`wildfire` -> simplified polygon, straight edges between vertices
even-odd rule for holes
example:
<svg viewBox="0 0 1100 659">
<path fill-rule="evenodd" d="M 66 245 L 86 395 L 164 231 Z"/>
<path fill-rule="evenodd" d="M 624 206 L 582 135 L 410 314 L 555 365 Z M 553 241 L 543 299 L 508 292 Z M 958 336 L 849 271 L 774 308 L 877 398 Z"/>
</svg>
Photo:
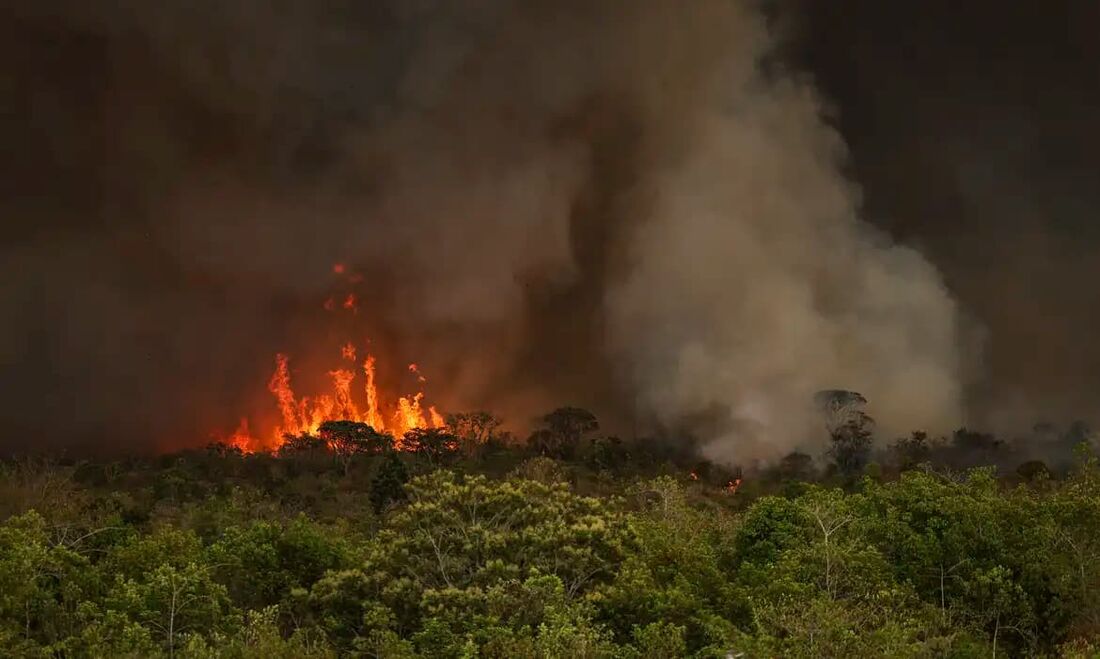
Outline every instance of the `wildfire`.
<svg viewBox="0 0 1100 659">
<path fill-rule="evenodd" d="M 437 428 L 445 425 L 444 419 L 434 406 L 425 406 L 423 402 L 424 394 L 419 392 L 397 398 L 389 415 L 384 412 L 376 381 L 375 357 L 368 354 L 361 365 L 363 386 L 359 388 L 355 386 L 359 373 L 346 367 L 327 372 L 333 385 L 331 392 L 315 396 L 298 396 L 292 388 L 289 359 L 285 354 L 277 354 L 275 370 L 268 383 L 268 389 L 274 397 L 279 413 L 280 422 L 273 430 L 269 442 L 251 435 L 247 418 L 242 419 L 236 431 L 223 441 L 246 452 L 275 448 L 283 444 L 286 435 L 317 434 L 321 425 L 326 421 L 347 420 L 365 423 L 378 431 L 391 433 L 401 449 L 401 438 L 407 431 L 417 428 Z M 341 347 L 341 358 L 353 362 L 356 358 L 356 347 L 350 342 Z M 359 399 L 365 401 L 365 406 L 360 406 Z"/>
<path fill-rule="evenodd" d="M 376 358 L 368 353 L 359 364 L 360 352 L 353 343 L 347 342 L 338 348 L 343 365 L 327 372 L 332 385 L 329 392 L 313 396 L 302 396 L 292 388 L 289 356 L 282 354 L 275 355 L 275 369 L 267 384 L 268 391 L 274 396 L 279 419 L 271 429 L 253 435 L 248 418 L 242 418 L 236 430 L 230 435 L 222 438 L 221 442 L 247 452 L 277 449 L 284 443 L 286 436 L 317 435 L 322 424 L 328 421 L 353 421 L 369 425 L 376 431 L 391 434 L 400 449 L 404 434 L 413 429 L 444 427 L 444 418 L 433 406 L 425 404 L 422 385 L 428 381 L 416 363 L 408 364 L 408 372 L 417 379 L 416 392 L 394 398 L 380 396 L 376 375 Z M 357 284 L 364 278 L 342 261 L 332 264 L 332 272 L 342 283 L 339 289 L 331 292 L 322 303 L 327 312 L 347 311 L 358 316 L 360 299 L 355 292 L 346 289 L 346 283 Z"/>
</svg>

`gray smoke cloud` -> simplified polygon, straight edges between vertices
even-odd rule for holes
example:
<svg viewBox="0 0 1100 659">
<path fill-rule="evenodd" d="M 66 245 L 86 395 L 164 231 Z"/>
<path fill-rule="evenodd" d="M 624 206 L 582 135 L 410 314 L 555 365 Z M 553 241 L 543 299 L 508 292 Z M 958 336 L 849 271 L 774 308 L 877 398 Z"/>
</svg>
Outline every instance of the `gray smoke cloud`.
<svg viewBox="0 0 1100 659">
<path fill-rule="evenodd" d="M 429 367 L 434 395 L 445 408 L 491 407 L 519 424 L 556 403 L 591 405 L 612 422 L 644 431 L 683 429 L 703 438 L 708 456 L 731 461 L 768 458 L 821 437 L 811 398 L 817 389 L 843 387 L 863 392 L 885 433 L 920 427 L 942 431 L 961 422 L 963 373 L 958 312 L 935 269 L 915 251 L 892 243 L 860 221 L 859 192 L 843 173 L 846 155 L 811 82 L 773 62 L 777 40 L 755 3 L 711 0 L 386 2 L 265 3 L 238 1 L 10 10 L 18 27 L 5 48 L 36 64 L 16 79 L 26 103 L 15 115 L 27 124 L 14 138 L 29 171 L 3 210 L 25 220 L 3 245 L 4 307 L 25 309 L 0 335 L 10 352 L 5 385 L 19 390 L 2 412 L 20 430 L 59 410 L 57 435 L 138 443 L 171 427 L 171 441 L 235 419 L 238 410 L 261 404 L 270 355 L 282 349 L 303 365 L 321 361 L 341 335 L 317 308 L 332 286 L 331 263 L 340 260 L 362 273 L 362 316 L 354 327 L 388 351 Z"/>
</svg>

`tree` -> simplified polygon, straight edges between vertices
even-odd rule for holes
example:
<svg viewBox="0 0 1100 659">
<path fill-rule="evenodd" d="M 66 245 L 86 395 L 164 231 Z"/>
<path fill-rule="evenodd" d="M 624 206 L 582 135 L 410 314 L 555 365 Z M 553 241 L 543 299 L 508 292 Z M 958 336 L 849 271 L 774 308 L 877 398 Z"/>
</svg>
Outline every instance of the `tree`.
<svg viewBox="0 0 1100 659">
<path fill-rule="evenodd" d="M 534 432 L 528 440 L 529 445 L 542 455 L 562 459 L 569 459 L 573 457 L 580 442 L 584 435 L 599 429 L 599 422 L 592 413 L 584 409 L 572 407 L 561 407 L 547 414 L 542 419 L 544 427 Z"/>
<path fill-rule="evenodd" d="M 351 421 L 328 421 L 320 425 L 319 432 L 321 439 L 328 443 L 330 449 L 343 466 L 345 476 L 348 472 L 352 461 L 356 455 L 365 454 L 376 455 L 393 450 L 394 442 L 392 435 L 377 432 L 368 424 Z"/>
<path fill-rule="evenodd" d="M 892 449 L 898 469 L 903 471 L 912 469 L 923 463 L 928 462 L 931 454 L 931 445 L 927 433 L 920 431 L 915 431 L 908 437 L 899 438 L 894 444 Z"/>
<path fill-rule="evenodd" d="M 623 518 L 595 499 L 574 495 L 567 486 L 523 481 L 492 482 L 481 476 L 460 478 L 451 472 L 439 471 L 411 480 L 406 487 L 410 503 L 392 516 L 379 534 L 374 561 L 393 575 L 414 579 L 423 588 L 460 588 L 493 582 L 509 575 L 524 577 L 534 571 L 558 576 L 571 596 L 609 578 L 621 557 L 626 530 Z"/>
<path fill-rule="evenodd" d="M 230 603 L 225 588 L 214 581 L 207 565 L 188 563 L 179 567 L 168 564 L 158 566 L 137 578 L 122 579 L 107 597 L 107 604 L 110 609 L 125 613 L 130 619 L 143 625 L 161 638 L 170 656 L 174 656 L 182 635 L 190 632 L 207 633 L 231 626 Z"/>
<path fill-rule="evenodd" d="M 245 608 L 257 610 L 283 603 L 294 588 L 308 589 L 328 571 L 345 567 L 349 551 L 344 537 L 300 515 L 286 522 L 255 521 L 245 526 L 231 526 L 223 529 L 221 537 L 206 550 L 217 581 L 225 586 L 235 602 Z"/>
<path fill-rule="evenodd" d="M 499 439 L 499 429 L 503 421 L 487 412 L 480 411 L 474 412 L 452 414 L 447 416 L 446 425 L 448 432 L 458 438 L 463 453 L 469 457 L 473 457 L 481 452 L 483 448 Z"/>
<path fill-rule="evenodd" d="M 284 442 L 279 448 L 277 453 L 281 457 L 314 456 L 327 454 L 330 448 L 324 439 L 305 433 L 298 435 L 288 434 L 284 435 Z"/>
<path fill-rule="evenodd" d="M 404 464 L 396 453 L 392 452 L 386 455 L 370 483 L 369 497 L 375 514 L 381 514 L 392 506 L 405 500 L 406 496 L 404 488 L 405 484 L 408 480 L 408 474 Z"/>
<path fill-rule="evenodd" d="M 810 455 L 799 451 L 793 451 L 782 458 L 777 467 L 777 474 L 782 480 L 797 481 L 809 481 L 813 479 L 815 475 L 815 471 L 813 459 Z"/>
<path fill-rule="evenodd" d="M 431 465 L 440 465 L 457 455 L 460 447 L 459 439 L 453 434 L 444 429 L 436 428 L 414 428 L 406 432 L 402 441 L 402 446 L 405 450 L 426 458 Z"/>
<path fill-rule="evenodd" d="M 832 459 L 838 473 L 847 478 L 852 478 L 860 474 L 869 462 L 872 440 L 872 432 L 873 420 L 866 414 L 859 412 L 849 416 L 843 425 L 832 429 L 830 435 L 831 445 L 827 453 Z"/>
<path fill-rule="evenodd" d="M 838 473 L 847 478 L 851 478 L 860 473 L 869 461 L 872 436 L 873 419 L 863 411 L 867 401 L 863 396 L 855 392 L 843 390 L 823 390 L 815 394 L 815 401 L 825 418 L 825 422 L 831 443 L 827 453 L 832 459 Z"/>
</svg>

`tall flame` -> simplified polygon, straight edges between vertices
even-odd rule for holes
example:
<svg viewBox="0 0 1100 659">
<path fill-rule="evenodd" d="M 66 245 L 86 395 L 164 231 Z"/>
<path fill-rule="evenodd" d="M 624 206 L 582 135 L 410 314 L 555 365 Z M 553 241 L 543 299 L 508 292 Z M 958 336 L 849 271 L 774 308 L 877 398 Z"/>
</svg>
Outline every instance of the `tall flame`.
<svg viewBox="0 0 1100 659">
<path fill-rule="evenodd" d="M 354 421 L 367 424 L 379 432 L 387 432 L 394 436 L 399 448 L 402 436 L 411 429 L 444 427 L 445 421 L 434 406 L 423 406 L 424 392 L 420 391 L 390 399 L 390 405 L 379 393 L 376 375 L 376 358 L 368 353 L 361 364 L 364 380 L 362 394 L 355 383 L 358 372 L 345 363 L 343 367 L 328 371 L 332 384 L 331 392 L 312 397 L 296 395 L 291 383 L 291 374 L 288 355 L 280 353 L 275 356 L 275 370 L 268 382 L 268 390 L 274 396 L 280 420 L 270 432 L 256 436 L 251 433 L 247 418 L 242 418 L 236 431 L 221 441 L 246 452 L 279 448 L 287 436 L 316 435 L 325 421 Z M 342 310 L 357 316 L 360 301 L 355 292 L 346 289 L 342 292 L 333 291 L 324 301 L 323 306 L 326 311 L 338 313 Z M 343 261 L 332 264 L 332 273 L 345 283 L 355 284 L 363 281 L 362 274 L 352 271 Z M 359 353 L 354 343 L 348 342 L 340 347 L 340 357 L 345 362 L 356 363 Z M 422 389 L 427 380 L 416 363 L 410 363 L 407 371 L 417 379 L 416 389 Z M 365 395 L 365 408 L 356 400 Z"/>
<path fill-rule="evenodd" d="M 315 397 L 297 396 L 292 388 L 289 359 L 287 355 L 279 353 L 275 358 L 275 370 L 268 383 L 268 388 L 275 398 L 281 421 L 272 431 L 271 440 L 266 442 L 255 437 L 249 432 L 248 418 L 242 418 L 237 430 L 225 439 L 225 443 L 247 452 L 281 446 L 287 435 L 317 434 L 321 425 L 326 421 L 347 420 L 365 423 L 378 431 L 391 433 L 400 445 L 401 438 L 407 431 L 417 428 L 436 428 L 445 426 L 443 417 L 434 406 L 423 406 L 424 393 L 420 391 L 397 398 L 387 421 L 376 380 L 376 358 L 368 353 L 362 364 L 364 382 L 365 408 L 360 407 L 354 385 L 357 374 L 354 370 L 342 368 L 327 372 L 332 382 L 332 391 Z M 341 347 L 341 357 L 346 360 L 355 360 L 357 352 L 355 346 L 350 342 Z M 414 365 L 409 371 L 417 374 L 419 383 L 426 382 Z"/>
</svg>

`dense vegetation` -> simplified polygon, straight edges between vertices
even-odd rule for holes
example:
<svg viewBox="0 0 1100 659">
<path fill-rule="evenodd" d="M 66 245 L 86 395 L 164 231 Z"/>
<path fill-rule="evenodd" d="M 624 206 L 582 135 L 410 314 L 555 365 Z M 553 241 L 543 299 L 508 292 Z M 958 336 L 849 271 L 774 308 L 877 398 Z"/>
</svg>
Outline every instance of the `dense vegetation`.
<svg viewBox="0 0 1100 659">
<path fill-rule="evenodd" d="M 1100 465 L 1090 454 L 1088 433 L 1079 427 L 1057 436 L 1079 444 L 1076 461 L 1062 468 L 1024 459 L 1015 470 L 1003 467 L 1009 449 L 986 436 L 963 431 L 938 443 L 918 434 L 873 453 L 860 420 L 834 428 L 825 463 L 796 452 L 773 467 L 742 474 L 696 459 L 680 445 L 599 437 L 597 420 L 582 409 L 555 410 L 525 443 L 510 439 L 489 414 L 455 416 L 447 429 L 413 431 L 395 452 L 393 438 L 351 422 L 326 423 L 318 437 L 293 437 L 278 455 L 245 455 L 223 446 L 147 459 L 108 463 L 26 459 L 6 461 L 0 476 L 0 653 L 5 656 L 329 657 L 607 657 L 1098 656 L 1100 630 Z M 981 458 L 1002 467 L 957 468 Z"/>
</svg>

